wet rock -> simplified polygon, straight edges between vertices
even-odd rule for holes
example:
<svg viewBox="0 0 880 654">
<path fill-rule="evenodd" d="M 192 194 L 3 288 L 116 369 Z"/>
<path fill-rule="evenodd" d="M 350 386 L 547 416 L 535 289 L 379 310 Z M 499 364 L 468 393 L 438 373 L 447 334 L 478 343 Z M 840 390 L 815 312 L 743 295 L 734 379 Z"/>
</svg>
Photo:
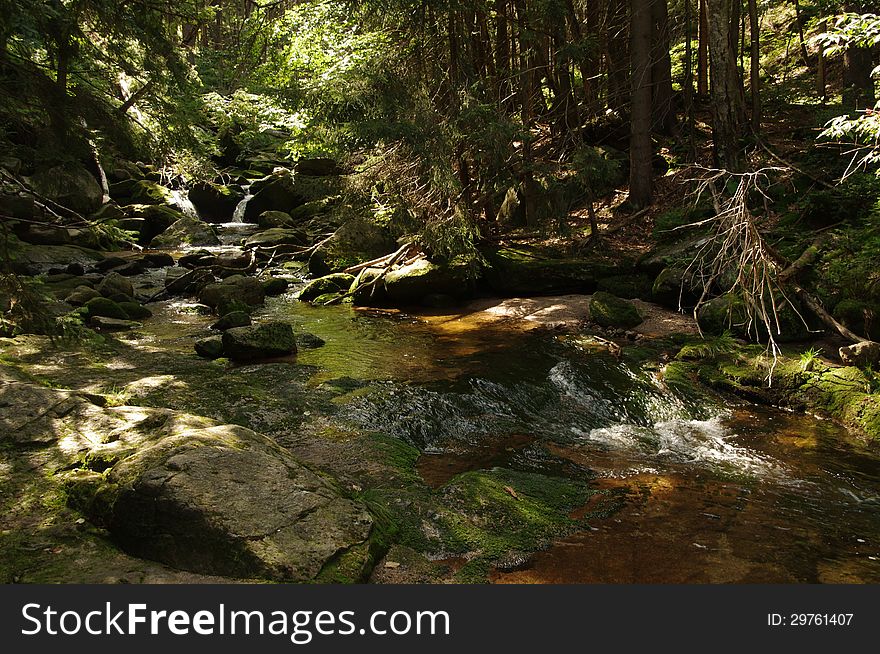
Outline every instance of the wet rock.
<svg viewBox="0 0 880 654">
<path fill-rule="evenodd" d="M 353 275 L 342 273 L 337 273 L 315 279 L 302 289 L 299 293 L 298 298 L 303 301 L 311 301 L 322 295 L 330 293 L 338 293 L 348 291 L 355 279 Z"/>
<path fill-rule="evenodd" d="M 308 242 L 308 235 L 305 231 L 297 229 L 279 228 L 272 228 L 267 230 L 259 232 L 248 237 L 245 242 L 245 247 L 273 247 L 283 245 L 306 245 Z"/>
<path fill-rule="evenodd" d="M 619 328 L 628 329 L 641 324 L 643 320 L 635 306 L 631 303 L 608 293 L 599 291 L 592 296 L 589 307 L 590 316 L 591 320 L 606 328 Z"/>
<path fill-rule="evenodd" d="M 228 313 L 227 308 L 235 302 L 246 306 L 256 306 L 262 304 L 265 299 L 265 291 L 262 284 L 256 279 L 239 275 L 234 275 L 225 279 L 220 283 L 206 285 L 199 293 L 200 302 L 217 310 L 220 315 Z"/>
<path fill-rule="evenodd" d="M 240 201 L 244 198 L 244 194 L 240 191 L 224 185 L 203 182 L 195 185 L 190 189 L 188 195 L 189 199 L 195 207 L 202 219 L 211 222 L 219 223 L 231 221 L 234 212 Z"/>
<path fill-rule="evenodd" d="M 134 321 L 100 316 L 96 316 L 90 319 L 89 324 L 94 328 L 104 331 L 128 331 L 133 329 L 137 329 L 143 326 L 142 324 Z"/>
<path fill-rule="evenodd" d="M 81 306 L 94 299 L 102 297 L 100 293 L 89 286 L 81 285 L 75 288 L 74 291 L 65 298 L 65 302 L 74 306 Z"/>
<path fill-rule="evenodd" d="M 267 297 L 276 296 L 280 295 L 286 292 L 289 286 L 288 280 L 274 277 L 263 280 L 262 284 L 263 284 L 264 291 Z"/>
<path fill-rule="evenodd" d="M 84 306 L 87 312 L 87 315 L 90 321 L 97 317 L 104 317 L 127 321 L 130 317 L 120 305 L 112 300 L 104 297 L 97 297 L 85 302 Z"/>
<path fill-rule="evenodd" d="M 274 321 L 254 326 L 232 328 L 223 333 L 223 341 L 224 351 L 229 359 L 240 361 L 244 361 L 289 355 L 296 352 L 296 342 L 291 324 Z"/>
<path fill-rule="evenodd" d="M 85 270 L 84 266 L 80 263 L 75 262 L 68 265 L 65 270 L 69 274 L 77 276 L 81 276 L 85 274 Z"/>
<path fill-rule="evenodd" d="M 202 289 L 214 281 L 214 275 L 208 270 L 199 270 L 191 271 L 181 268 L 168 268 L 165 272 L 165 277 L 164 286 L 168 293 L 175 294 L 185 294 L 190 293 L 195 294 L 199 293 Z"/>
<path fill-rule="evenodd" d="M 860 367 L 877 366 L 880 362 L 880 343 L 871 341 L 864 341 L 848 346 L 839 348 L 839 356 L 844 364 Z"/>
<path fill-rule="evenodd" d="M 154 248 L 166 248 L 170 249 L 188 246 L 212 246 L 219 245 L 220 241 L 214 228 L 209 224 L 190 216 L 183 216 L 164 231 L 150 241 L 150 246 Z"/>
<path fill-rule="evenodd" d="M 103 190 L 95 177 L 84 167 L 77 163 L 68 163 L 50 168 L 42 168 L 29 179 L 30 183 L 38 193 L 64 206 L 86 215 L 93 213 L 101 207 L 103 199 Z"/>
<path fill-rule="evenodd" d="M 105 297 L 109 297 L 118 294 L 123 294 L 133 298 L 134 290 L 131 281 L 116 272 L 111 272 L 101 281 L 96 290 Z"/>
<path fill-rule="evenodd" d="M 13 263 L 14 271 L 20 274 L 36 275 L 56 266 L 65 267 L 71 263 L 78 263 L 86 267 L 90 267 L 104 258 L 102 254 L 93 250 L 70 245 L 60 246 L 33 245 L 21 249 Z"/>
<path fill-rule="evenodd" d="M 210 359 L 216 359 L 222 357 L 224 352 L 222 340 L 221 336 L 211 336 L 203 338 L 197 340 L 194 345 L 195 352 L 202 357 Z"/>
<path fill-rule="evenodd" d="M 265 211 L 259 215 L 256 221 L 259 227 L 264 229 L 279 228 L 288 228 L 292 226 L 293 220 L 290 214 L 282 211 L 271 211 Z"/>
<path fill-rule="evenodd" d="M 219 331 L 224 331 L 231 328 L 238 327 L 248 326 L 252 324 L 251 316 L 247 312 L 241 311 L 234 311 L 224 315 L 217 321 L 211 325 L 211 328 Z"/>
</svg>

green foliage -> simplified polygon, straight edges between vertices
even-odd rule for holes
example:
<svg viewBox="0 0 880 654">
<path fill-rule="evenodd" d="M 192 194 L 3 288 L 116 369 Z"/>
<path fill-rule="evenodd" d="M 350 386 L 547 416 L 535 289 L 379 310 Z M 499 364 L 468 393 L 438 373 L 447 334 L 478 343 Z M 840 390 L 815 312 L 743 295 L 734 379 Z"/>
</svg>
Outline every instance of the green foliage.
<svg viewBox="0 0 880 654">
<path fill-rule="evenodd" d="M 819 359 L 822 353 L 822 348 L 814 348 L 812 347 L 800 355 L 800 361 L 801 367 L 804 372 L 808 372 L 812 371 L 816 363 Z"/>
<path fill-rule="evenodd" d="M 713 360 L 723 355 L 736 351 L 739 346 L 736 340 L 733 336 L 730 331 L 724 331 L 721 335 L 710 337 L 705 337 L 700 341 L 687 344 L 683 346 L 675 358 L 681 360 Z"/>
</svg>

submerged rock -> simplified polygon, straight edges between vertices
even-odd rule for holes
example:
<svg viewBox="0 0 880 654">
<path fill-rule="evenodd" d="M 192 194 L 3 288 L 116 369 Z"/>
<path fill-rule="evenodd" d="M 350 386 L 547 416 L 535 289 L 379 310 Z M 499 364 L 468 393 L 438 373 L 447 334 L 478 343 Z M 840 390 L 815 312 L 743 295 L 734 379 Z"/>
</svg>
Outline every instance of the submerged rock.
<svg viewBox="0 0 880 654">
<path fill-rule="evenodd" d="M 224 332 L 222 339 L 225 355 L 232 360 L 244 361 L 283 356 L 295 353 L 297 349 L 293 328 L 290 324 L 278 321 L 273 321 L 254 326 L 238 327 L 229 329 Z"/>
</svg>

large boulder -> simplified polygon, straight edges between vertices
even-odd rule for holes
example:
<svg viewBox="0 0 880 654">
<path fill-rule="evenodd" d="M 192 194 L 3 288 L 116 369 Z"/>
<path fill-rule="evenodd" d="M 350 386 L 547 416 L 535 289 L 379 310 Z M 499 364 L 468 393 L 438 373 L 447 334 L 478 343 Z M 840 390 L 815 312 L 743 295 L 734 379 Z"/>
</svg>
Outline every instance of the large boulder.
<svg viewBox="0 0 880 654">
<path fill-rule="evenodd" d="M 634 305 L 630 302 L 605 292 L 598 291 L 590 298 L 589 311 L 591 320 L 603 327 L 629 329 L 642 323 L 643 319 Z"/>
<path fill-rule="evenodd" d="M 697 317 L 701 330 L 706 333 L 716 335 L 729 331 L 740 337 L 755 341 L 765 341 L 769 335 L 766 325 L 757 316 L 750 318 L 745 302 L 742 298 L 732 293 L 728 293 L 704 303 L 700 308 Z M 780 295 L 775 299 L 776 317 L 771 316 L 773 337 L 779 343 L 803 341 L 811 337 L 811 325 L 804 322 L 807 315 L 802 308 L 794 306 L 789 300 Z"/>
<path fill-rule="evenodd" d="M 225 355 L 230 359 L 238 361 L 246 361 L 290 355 L 296 352 L 296 342 L 292 326 L 288 323 L 277 321 L 272 321 L 253 326 L 231 328 L 224 332 L 222 340 Z"/>
<path fill-rule="evenodd" d="M 386 229 L 364 218 L 356 217 L 346 222 L 323 244 L 313 253 L 309 260 L 309 272 L 314 278 L 341 271 L 350 266 L 380 257 L 397 249 L 397 245 Z"/>
<path fill-rule="evenodd" d="M 27 243 L 39 245 L 66 245 L 72 243 L 71 235 L 69 230 L 63 227 L 46 224 L 40 224 L 33 223 L 26 224 L 16 231 L 18 238 Z"/>
<path fill-rule="evenodd" d="M 64 206 L 86 215 L 90 214 L 99 209 L 103 201 L 103 190 L 95 177 L 88 170 L 78 163 L 69 163 L 45 169 L 41 169 L 32 176 L 29 180 L 36 192 Z"/>
<path fill-rule="evenodd" d="M 114 301 L 104 297 L 97 297 L 87 301 L 84 305 L 88 319 L 91 321 L 98 317 L 102 317 L 123 320 L 128 320 L 130 317 L 120 305 Z"/>
<path fill-rule="evenodd" d="M 262 304 L 265 299 L 265 291 L 261 282 L 255 278 L 239 275 L 234 275 L 225 279 L 220 283 L 209 284 L 203 287 L 199 293 L 199 300 L 204 304 L 217 310 L 218 314 L 222 316 L 240 306 L 248 307 Z"/>
<path fill-rule="evenodd" d="M 185 217 L 183 213 L 169 206 L 161 204 L 154 205 L 136 204 L 123 207 L 126 218 L 120 222 L 120 227 L 137 232 L 139 243 L 146 246 L 157 236 L 163 233 L 172 225 Z"/>
<path fill-rule="evenodd" d="M 303 204 L 310 199 L 298 190 L 293 175 L 288 171 L 281 171 L 253 184 L 250 189 L 253 196 L 248 201 L 244 208 L 243 217 L 244 222 L 256 223 L 259 216 L 266 211 L 277 211 L 288 212 L 292 209 Z"/>
<path fill-rule="evenodd" d="M 200 217 L 204 220 L 217 223 L 230 222 L 237 206 L 244 197 L 242 192 L 234 188 L 225 185 L 203 182 L 195 185 L 189 190 L 188 197 L 198 212 Z"/>
<path fill-rule="evenodd" d="M 467 294 L 470 287 L 468 282 L 466 266 L 453 264 L 439 265 L 422 258 L 410 264 L 390 270 L 383 279 L 386 297 L 393 302 L 401 304 L 420 304 L 425 297 L 439 295 L 457 297 Z"/>
<path fill-rule="evenodd" d="M 121 204 L 145 204 L 150 205 L 173 204 L 176 200 L 174 193 L 166 187 L 156 182 L 142 179 L 143 180 L 127 180 L 110 185 L 110 194 L 113 199 Z"/>
<path fill-rule="evenodd" d="M 193 217 L 184 215 L 161 234 L 150 241 L 150 246 L 154 248 L 179 248 L 185 246 L 213 246 L 221 244 L 216 232 L 211 225 Z"/>
</svg>

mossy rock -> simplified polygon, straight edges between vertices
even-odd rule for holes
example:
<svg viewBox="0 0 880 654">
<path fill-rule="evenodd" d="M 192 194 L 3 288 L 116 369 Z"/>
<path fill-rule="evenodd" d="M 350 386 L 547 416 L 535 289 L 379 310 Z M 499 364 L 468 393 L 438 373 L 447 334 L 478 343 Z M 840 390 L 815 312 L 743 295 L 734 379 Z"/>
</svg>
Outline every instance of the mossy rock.
<svg viewBox="0 0 880 654">
<path fill-rule="evenodd" d="M 290 284 L 288 280 L 282 278 L 270 277 L 270 278 L 262 280 L 263 288 L 266 296 L 276 296 L 281 295 L 286 292 Z"/>
<path fill-rule="evenodd" d="M 213 226 L 191 216 L 183 216 L 150 242 L 151 247 L 158 248 L 177 248 L 185 246 L 215 246 L 221 244 Z"/>
<path fill-rule="evenodd" d="M 87 215 L 99 209 L 103 198 L 103 191 L 97 180 L 86 168 L 79 164 L 71 162 L 50 168 L 40 170 L 30 178 L 30 182 L 37 192 L 66 207 Z"/>
<path fill-rule="evenodd" d="M 230 221 L 239 202 L 244 198 L 244 194 L 239 190 L 226 185 L 203 182 L 195 185 L 189 190 L 188 197 L 203 220 L 220 223 Z"/>
<path fill-rule="evenodd" d="M 640 273 L 635 273 L 628 275 L 617 275 L 600 279 L 597 285 L 597 290 L 609 293 L 618 297 L 626 299 L 639 299 L 650 300 L 652 296 L 652 281 L 647 275 Z"/>
<path fill-rule="evenodd" d="M 337 294 L 347 292 L 355 280 L 355 276 L 345 273 L 337 273 L 321 277 L 312 281 L 299 292 L 298 298 L 303 301 L 311 301 L 325 294 Z"/>
<path fill-rule="evenodd" d="M 232 328 L 224 332 L 222 339 L 225 356 L 233 360 L 244 361 L 283 356 L 295 353 L 297 349 L 296 342 L 292 327 L 289 323 L 273 321 L 258 325 Z"/>
<path fill-rule="evenodd" d="M 458 264 L 454 262 L 446 264 L 437 264 L 425 259 L 419 259 L 412 263 L 392 270 L 385 275 L 383 282 L 387 298 L 393 302 L 401 304 L 417 304 L 430 295 L 441 295 L 461 297 L 469 293 L 471 285 L 468 279 L 468 268 L 466 264 Z"/>
<path fill-rule="evenodd" d="M 663 269 L 654 280 L 651 290 L 651 299 L 656 303 L 669 308 L 678 309 L 690 309 L 694 307 L 702 294 L 696 283 L 686 272 L 686 268 L 671 266 Z"/>
<path fill-rule="evenodd" d="M 110 185 L 110 196 L 119 203 L 129 204 L 160 205 L 174 203 L 175 199 L 174 195 L 170 189 L 155 182 L 147 180 L 126 180 Z"/>
<path fill-rule="evenodd" d="M 865 336 L 875 341 L 880 340 L 880 306 L 872 303 L 853 299 L 847 299 L 838 303 L 833 310 L 833 316 L 846 327 L 860 335 Z"/>
<path fill-rule="evenodd" d="M 283 228 L 277 227 L 265 230 L 252 235 L 245 240 L 245 247 L 252 247 L 258 246 L 267 247 L 273 247 L 283 245 L 305 245 L 308 241 L 308 234 L 304 231 L 300 229 Z"/>
<path fill-rule="evenodd" d="M 397 249 L 397 245 L 386 229 L 363 217 L 356 216 L 349 219 L 338 229 L 330 239 L 315 251 L 309 259 L 309 272 L 314 277 L 320 277 L 342 271 L 350 266 L 377 258 L 390 253 Z"/>
<path fill-rule="evenodd" d="M 591 320 L 604 327 L 629 329 L 642 323 L 643 319 L 636 308 L 632 303 L 605 292 L 599 291 L 592 296 L 589 307 Z"/>
<path fill-rule="evenodd" d="M 91 299 L 85 303 L 84 307 L 86 311 L 86 316 L 90 319 L 98 316 L 123 320 L 129 320 L 130 316 L 119 304 L 107 298 L 101 297 Z"/>
</svg>

